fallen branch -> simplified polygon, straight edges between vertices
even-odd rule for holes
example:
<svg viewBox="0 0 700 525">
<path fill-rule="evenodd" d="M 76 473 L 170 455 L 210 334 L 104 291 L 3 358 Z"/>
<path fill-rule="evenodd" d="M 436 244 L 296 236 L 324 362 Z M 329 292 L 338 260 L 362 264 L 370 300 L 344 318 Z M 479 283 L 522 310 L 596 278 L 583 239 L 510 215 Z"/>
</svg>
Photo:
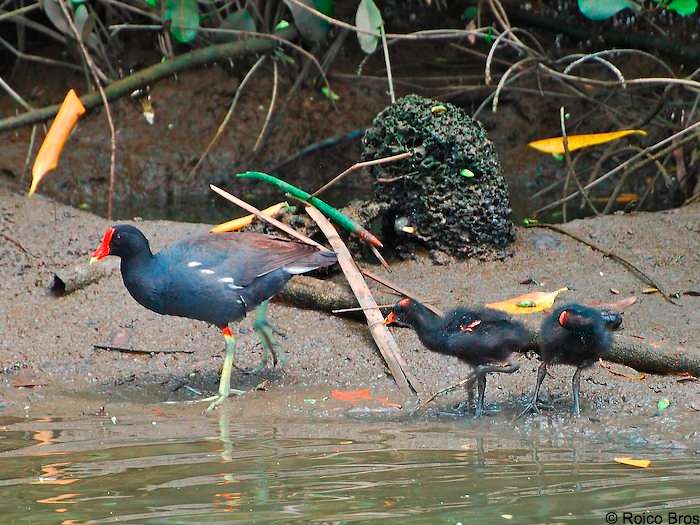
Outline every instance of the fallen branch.
<svg viewBox="0 0 700 525">
<path fill-rule="evenodd" d="M 412 378 L 407 366 L 393 337 L 384 324 L 382 314 L 353 259 L 350 253 L 333 226 L 321 212 L 310 206 L 305 209 L 327 238 L 338 258 L 338 262 L 342 269 L 360 305 L 368 310 L 364 311 L 370 331 L 394 379 L 404 395 L 411 395 L 413 391 L 417 391 L 415 387 L 416 382 Z"/>
<path fill-rule="evenodd" d="M 311 277 L 300 275 L 289 281 L 277 297 L 296 306 L 318 310 L 330 313 L 334 310 L 349 309 L 358 307 L 358 301 L 348 288 L 332 282 Z"/>
<path fill-rule="evenodd" d="M 194 350 L 177 349 L 163 350 L 156 349 L 154 350 L 147 350 L 114 346 L 110 345 L 104 345 L 94 344 L 92 349 L 99 350 L 103 350 L 121 352 L 127 353 L 146 354 L 164 354 L 185 353 L 189 354 L 194 353 Z"/>
<path fill-rule="evenodd" d="M 54 296 L 61 297 L 83 288 L 98 281 L 104 277 L 108 276 L 118 269 L 119 265 L 118 260 L 105 260 L 103 264 L 91 265 L 86 260 L 77 263 L 67 268 L 55 271 L 49 284 L 49 290 Z"/>
<path fill-rule="evenodd" d="M 617 335 L 609 352 L 604 358 L 607 361 L 622 364 L 642 372 L 661 374 L 689 374 L 696 377 L 700 377 L 700 351 L 682 346 L 672 346 L 657 340 L 643 339 L 622 335 Z"/>
<path fill-rule="evenodd" d="M 614 260 L 627 268 L 630 272 L 634 274 L 645 284 L 658 290 L 665 300 L 677 306 L 678 305 L 655 281 L 639 268 L 624 258 L 616 254 L 598 246 L 560 227 L 549 224 L 528 224 L 526 228 L 536 228 L 547 229 L 569 237 L 585 245 L 609 258 Z"/>
<path fill-rule="evenodd" d="M 179 55 L 173 58 L 146 68 L 108 85 L 104 89 L 107 100 L 112 101 L 129 94 L 135 90 L 184 70 L 218 61 L 250 54 L 261 53 L 272 49 L 279 45 L 276 40 L 261 38 L 252 39 L 209 46 Z M 59 105 L 52 105 L 0 120 L 0 132 L 48 120 L 54 117 L 59 109 Z M 95 91 L 81 97 L 81 101 L 88 111 L 101 105 L 101 97 L 99 92 Z M 299 35 L 294 27 L 290 26 L 277 32 L 274 36 L 291 41 Z"/>
</svg>

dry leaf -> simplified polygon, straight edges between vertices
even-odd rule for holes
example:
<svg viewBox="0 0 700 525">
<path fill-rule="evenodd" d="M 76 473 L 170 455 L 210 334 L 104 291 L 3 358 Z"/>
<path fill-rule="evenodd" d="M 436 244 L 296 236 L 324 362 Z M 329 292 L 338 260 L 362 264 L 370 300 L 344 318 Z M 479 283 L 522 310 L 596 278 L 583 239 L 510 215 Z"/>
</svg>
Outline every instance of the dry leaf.
<svg viewBox="0 0 700 525">
<path fill-rule="evenodd" d="M 642 468 L 647 468 L 651 465 L 651 461 L 646 459 L 638 459 L 627 457 L 617 457 L 613 459 L 616 463 Z"/>
<path fill-rule="evenodd" d="M 620 293 L 620 291 L 618 289 L 614 288 L 610 288 L 610 292 L 615 295 L 619 295 Z"/>
<path fill-rule="evenodd" d="M 215 226 L 209 231 L 212 233 L 230 232 L 239 230 L 250 225 L 255 217 L 255 215 L 251 214 Z M 285 202 L 281 202 L 262 210 L 262 213 L 268 216 L 275 216 L 279 214 L 282 209 L 289 207 L 289 203 Z"/>
<path fill-rule="evenodd" d="M 359 389 L 357 390 L 332 390 L 331 395 L 332 398 L 337 400 L 344 401 L 348 401 L 352 402 L 362 400 L 372 400 L 369 389 Z"/>
<path fill-rule="evenodd" d="M 632 134 L 637 134 L 645 136 L 646 132 L 642 130 L 622 130 L 613 132 L 576 135 L 567 135 L 569 152 L 584 148 L 613 141 Z M 563 142 L 563 137 L 555 137 L 553 138 L 543 139 L 530 142 L 528 145 L 533 148 L 544 153 L 556 154 L 560 155 L 565 153 Z"/>
<path fill-rule="evenodd" d="M 512 314 L 527 314 L 539 312 L 550 309 L 553 305 L 559 293 L 569 290 L 565 287 L 552 292 L 533 292 L 525 294 L 506 300 L 487 304 L 486 306 L 490 308 Z"/>
<path fill-rule="evenodd" d="M 642 291 L 643 294 L 651 294 L 658 293 L 659 291 L 657 288 L 653 287 L 647 287 L 649 288 L 644 288 Z"/>
<path fill-rule="evenodd" d="M 35 192 L 39 183 L 45 175 L 56 168 L 65 145 L 80 116 L 87 111 L 72 88 L 66 96 L 39 150 L 32 169 L 32 182 L 28 195 L 32 196 Z"/>
<path fill-rule="evenodd" d="M 600 301 L 591 301 L 587 303 L 589 306 L 593 306 L 597 308 L 603 309 L 607 309 L 616 311 L 621 312 L 626 310 L 630 306 L 634 305 L 637 301 L 637 296 L 631 296 L 624 299 L 614 302 L 610 303 L 604 303 Z"/>
</svg>

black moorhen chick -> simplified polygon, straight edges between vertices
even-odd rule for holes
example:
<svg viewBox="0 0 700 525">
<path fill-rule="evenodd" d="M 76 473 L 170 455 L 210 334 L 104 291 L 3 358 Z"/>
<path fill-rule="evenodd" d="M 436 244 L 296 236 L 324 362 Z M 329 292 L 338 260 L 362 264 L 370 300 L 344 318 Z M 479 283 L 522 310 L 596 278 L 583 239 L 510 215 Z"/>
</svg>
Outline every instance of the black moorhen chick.
<svg viewBox="0 0 700 525">
<path fill-rule="evenodd" d="M 529 339 L 529 332 L 521 323 L 513 320 L 503 312 L 489 309 L 470 310 L 461 308 L 450 311 L 443 318 L 431 311 L 418 301 L 409 298 L 405 298 L 395 304 L 385 320 L 385 324 L 397 323 L 409 325 L 416 331 L 420 340 L 429 350 L 442 354 L 454 356 L 474 367 L 474 375 L 477 379 L 478 398 L 474 417 L 482 416 L 484 409 L 484 399 L 486 384 L 486 374 L 491 372 L 506 373 L 514 373 L 520 367 L 510 361 L 511 353 L 527 346 Z"/>
<path fill-rule="evenodd" d="M 547 366 L 553 364 L 565 364 L 577 367 L 572 379 L 572 395 L 573 399 L 572 412 L 575 416 L 580 416 L 580 374 L 583 369 L 591 366 L 609 350 L 613 339 L 612 330 L 620 326 L 622 319 L 616 312 L 599 310 L 578 304 L 568 304 L 557 309 L 544 320 L 540 330 L 539 355 L 542 362 L 538 369 L 536 387 L 531 400 L 519 417 L 530 411 L 538 412 L 539 392 L 547 372 Z"/>
<path fill-rule="evenodd" d="M 149 242 L 140 230 L 130 225 L 116 225 L 107 229 L 100 245 L 93 254 L 92 262 L 113 254 L 121 258 L 121 274 L 127 290 L 137 302 L 156 313 L 200 320 L 213 324 L 220 328 L 226 342 L 226 355 L 222 369 L 218 394 L 208 408 L 208 412 L 224 401 L 230 393 L 230 379 L 236 343 L 228 324 L 245 318 L 246 313 L 260 306 L 258 319 L 254 326 L 263 343 L 267 342 L 267 350 L 271 351 L 271 329 L 264 317 L 269 299 L 280 291 L 292 276 L 334 264 L 336 260 L 335 252 L 323 251 L 303 243 L 258 233 L 231 233 L 209 234 L 189 237 L 175 243 L 154 254 L 150 250 Z"/>
</svg>

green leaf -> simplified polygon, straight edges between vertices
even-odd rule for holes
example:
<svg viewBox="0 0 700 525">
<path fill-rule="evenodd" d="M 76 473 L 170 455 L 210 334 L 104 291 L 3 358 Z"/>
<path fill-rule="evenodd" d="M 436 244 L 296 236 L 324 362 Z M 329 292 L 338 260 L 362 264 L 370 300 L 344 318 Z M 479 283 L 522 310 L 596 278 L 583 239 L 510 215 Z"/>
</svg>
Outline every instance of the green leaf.
<svg viewBox="0 0 700 525">
<path fill-rule="evenodd" d="M 670 405 L 670 400 L 667 398 L 662 398 L 658 401 L 657 406 L 658 412 L 660 413 L 666 410 Z"/>
<path fill-rule="evenodd" d="M 96 17 L 94 12 L 89 12 L 85 4 L 81 4 L 76 7 L 74 18 L 76 26 L 84 42 L 88 42 L 96 24 Z"/>
<path fill-rule="evenodd" d="M 289 0 L 283 0 L 291 12 L 295 23 L 300 32 L 303 37 L 314 42 L 320 42 L 326 39 L 330 26 L 330 23 L 307 10 L 300 7 Z M 321 1 L 305 0 L 298 0 L 303 4 L 313 8 L 331 17 L 333 10 L 333 2 L 326 0 Z"/>
<path fill-rule="evenodd" d="M 289 22 L 286 21 L 286 20 L 282 20 L 274 27 L 275 31 L 279 31 L 285 29 L 289 27 Z"/>
<path fill-rule="evenodd" d="M 470 170 L 466 168 L 464 168 L 459 172 L 461 176 L 462 176 L 466 178 L 474 178 L 475 176 L 475 174 Z"/>
<path fill-rule="evenodd" d="M 492 27 L 488 27 L 487 32 L 484 37 L 486 43 L 490 44 L 494 42 L 495 40 L 494 35 L 494 31 Z"/>
<path fill-rule="evenodd" d="M 42 0 L 41 3 L 43 9 L 46 15 L 53 25 L 63 33 L 72 37 L 73 35 L 72 31 L 58 3 L 58 0 Z"/>
<path fill-rule="evenodd" d="M 671 0 L 669 3 L 668 0 L 654 0 L 663 7 L 671 11 L 675 11 L 677 13 L 682 16 L 688 16 L 694 14 L 698 6 L 698 0 Z"/>
<path fill-rule="evenodd" d="M 381 13 L 377 7 L 373 0 L 361 0 L 356 13 L 355 23 L 358 28 L 364 31 L 379 34 L 379 29 L 383 24 Z M 372 54 L 376 49 L 379 40 L 379 36 L 371 35 L 363 33 L 357 33 L 358 40 L 361 48 L 367 54 Z"/>
<path fill-rule="evenodd" d="M 158 6 L 158 0 L 145 0 L 147 5 L 150 7 L 155 8 L 159 7 Z"/>
<path fill-rule="evenodd" d="M 321 89 L 322 94 L 327 98 L 332 101 L 336 101 L 340 100 L 340 96 L 338 95 L 328 87 L 324 85 Z"/>
<path fill-rule="evenodd" d="M 188 43 L 194 40 L 197 34 L 200 22 L 200 17 L 198 7 L 197 0 L 166 0 L 165 5 L 165 10 L 162 19 L 171 21 L 170 32 L 173 37 L 179 42 L 184 43 Z"/>
<path fill-rule="evenodd" d="M 478 13 L 478 9 L 476 6 L 472 6 L 466 8 L 460 18 L 464 21 L 469 21 L 476 18 L 476 17 Z"/>
<path fill-rule="evenodd" d="M 221 23 L 219 28 L 240 31 L 247 31 L 254 32 L 257 28 L 255 20 L 248 10 L 243 9 L 228 14 Z M 213 40 L 218 41 L 228 41 L 240 39 L 243 36 L 235 34 L 217 34 L 219 35 L 212 35 L 218 37 Z"/>
<path fill-rule="evenodd" d="M 641 11 L 639 5 L 630 0 L 578 0 L 578 5 L 579 9 L 584 16 L 591 20 L 598 21 L 606 19 L 611 17 L 623 10 L 629 8 L 637 12 Z"/>
</svg>

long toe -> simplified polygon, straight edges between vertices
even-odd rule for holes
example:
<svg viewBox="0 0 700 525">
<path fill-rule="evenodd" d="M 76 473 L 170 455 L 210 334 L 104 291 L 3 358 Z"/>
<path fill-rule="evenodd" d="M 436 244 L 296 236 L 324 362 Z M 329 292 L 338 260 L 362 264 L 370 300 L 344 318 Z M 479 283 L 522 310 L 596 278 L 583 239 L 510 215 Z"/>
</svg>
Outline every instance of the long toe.
<svg viewBox="0 0 700 525">
<path fill-rule="evenodd" d="M 516 416 L 515 420 L 519 420 L 529 413 L 538 414 L 540 413 L 540 407 L 539 403 L 535 402 L 529 402 L 521 412 Z"/>
<path fill-rule="evenodd" d="M 222 404 L 226 400 L 228 396 L 224 396 L 217 394 L 218 395 L 211 396 L 204 398 L 192 401 L 188 401 L 187 403 L 195 403 L 210 402 L 210 403 L 206 410 L 206 414 L 210 412 L 215 408 Z M 242 395 L 246 393 L 245 391 L 236 389 L 231 389 L 229 395 Z"/>
</svg>

